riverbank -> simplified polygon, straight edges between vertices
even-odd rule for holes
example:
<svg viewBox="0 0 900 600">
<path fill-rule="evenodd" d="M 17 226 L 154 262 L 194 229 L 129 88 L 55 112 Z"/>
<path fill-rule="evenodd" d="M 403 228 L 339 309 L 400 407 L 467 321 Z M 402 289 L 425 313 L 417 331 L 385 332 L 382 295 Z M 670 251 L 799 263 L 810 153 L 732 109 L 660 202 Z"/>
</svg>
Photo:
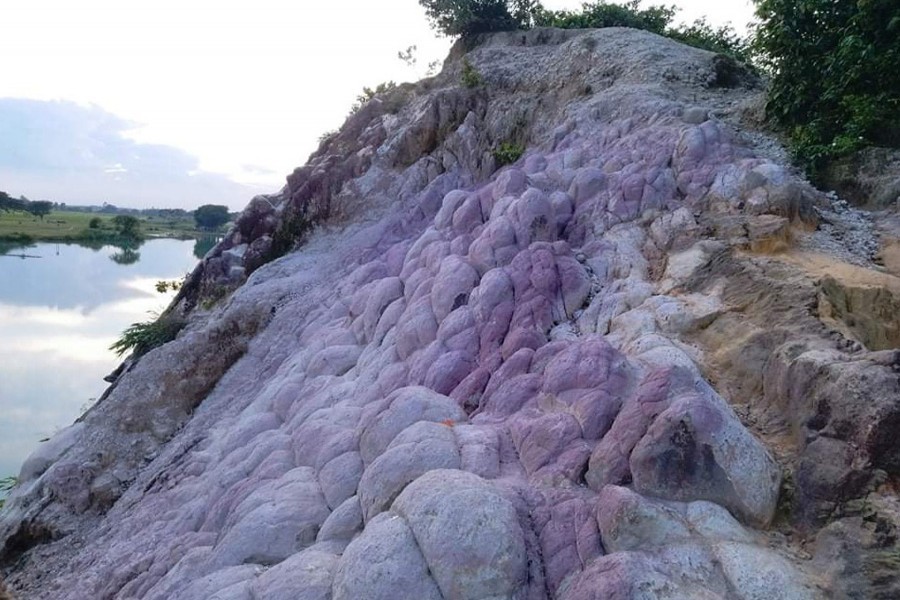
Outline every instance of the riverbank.
<svg viewBox="0 0 900 600">
<path fill-rule="evenodd" d="M 125 236 L 115 227 L 113 220 L 116 215 L 67 211 L 53 211 L 42 219 L 23 212 L 0 212 L 0 244 L 17 247 L 39 242 L 77 243 L 87 245 L 102 244 L 120 245 L 134 236 Z M 200 239 L 212 233 L 198 229 L 191 217 L 136 216 L 139 224 L 138 229 L 144 238 Z"/>
</svg>

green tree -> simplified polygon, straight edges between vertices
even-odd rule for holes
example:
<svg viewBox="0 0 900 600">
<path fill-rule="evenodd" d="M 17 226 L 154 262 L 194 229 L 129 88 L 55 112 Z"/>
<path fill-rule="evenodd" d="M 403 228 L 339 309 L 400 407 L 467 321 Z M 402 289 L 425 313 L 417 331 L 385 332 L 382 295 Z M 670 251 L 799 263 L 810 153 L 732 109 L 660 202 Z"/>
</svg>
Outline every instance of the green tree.
<svg viewBox="0 0 900 600">
<path fill-rule="evenodd" d="M 102 228 L 102 222 L 103 220 L 99 217 L 94 217 L 90 219 L 88 227 L 91 229 L 98 229 Z"/>
<path fill-rule="evenodd" d="M 227 207 L 222 205 L 213 205 L 209 204 L 198 207 L 194 212 L 194 218 L 197 225 L 200 229 L 214 230 L 219 228 L 230 220 L 229 212 Z"/>
<path fill-rule="evenodd" d="M 900 38 L 900 11 L 896 0 L 756 0 L 759 21 L 752 43 L 763 64 L 771 73 L 772 81 L 768 104 L 768 113 L 789 132 L 795 155 L 810 171 L 814 178 L 833 159 L 855 151 L 866 145 L 900 146 Z"/>
<path fill-rule="evenodd" d="M 420 5 L 424 7 L 428 18 L 433 28 L 443 35 L 454 37 L 459 36 L 464 37 L 487 32 L 526 29 L 532 26 L 535 16 L 542 8 L 537 0 L 419 0 Z"/>
<path fill-rule="evenodd" d="M 140 237 L 140 222 L 138 218 L 130 215 L 116 215 L 112 220 L 115 228 L 122 236 L 131 237 Z"/>
<path fill-rule="evenodd" d="M 27 204 L 26 208 L 28 212 L 35 216 L 38 216 L 41 220 L 50 213 L 53 207 L 53 203 L 49 201 L 34 201 Z"/>
</svg>

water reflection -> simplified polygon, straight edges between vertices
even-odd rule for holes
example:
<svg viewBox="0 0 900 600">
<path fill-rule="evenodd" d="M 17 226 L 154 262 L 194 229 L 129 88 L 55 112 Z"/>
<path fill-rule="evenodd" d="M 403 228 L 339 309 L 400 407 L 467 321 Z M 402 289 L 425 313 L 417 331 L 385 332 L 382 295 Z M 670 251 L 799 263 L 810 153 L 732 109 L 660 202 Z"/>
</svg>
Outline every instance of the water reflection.
<svg viewBox="0 0 900 600">
<path fill-rule="evenodd" d="M 131 248 L 125 247 L 110 256 L 110 259 L 117 264 L 122 265 L 130 265 L 136 263 L 140 258 L 140 253 Z"/>
<path fill-rule="evenodd" d="M 137 250 L 146 242 L 145 238 L 127 237 L 118 236 L 113 243 L 104 238 L 94 239 L 81 239 L 71 243 L 52 243 L 56 249 L 56 254 L 59 255 L 59 249 L 61 245 L 76 246 L 98 251 L 106 247 L 118 249 L 108 256 L 114 263 L 122 265 L 130 265 L 140 261 L 140 254 Z M 32 242 L 0 241 L 0 256 L 16 257 L 24 259 L 29 258 L 39 258 L 40 255 L 29 254 L 28 250 L 37 246 Z M 219 240 L 215 239 L 213 246 Z"/>
<path fill-rule="evenodd" d="M 201 259 L 222 239 L 222 236 L 205 236 L 196 240 L 194 246 L 193 253 L 196 258 Z"/>
<path fill-rule="evenodd" d="M 59 245 L 42 243 L 27 249 L 27 253 L 41 258 L 22 260 L 11 258 L 0 259 L 0 389 L 0 477 L 17 472 L 22 461 L 41 439 L 72 422 L 86 405 L 102 393 L 107 385 L 101 379 L 118 365 L 118 360 L 108 348 L 129 324 L 149 319 L 149 311 L 162 311 L 173 294 L 160 295 L 154 288 L 158 280 L 180 278 L 195 265 L 191 241 L 151 240 L 143 245 L 137 261 L 130 264 L 118 264 L 111 259 L 120 249 L 106 247 L 95 250 L 74 246 Z"/>
</svg>

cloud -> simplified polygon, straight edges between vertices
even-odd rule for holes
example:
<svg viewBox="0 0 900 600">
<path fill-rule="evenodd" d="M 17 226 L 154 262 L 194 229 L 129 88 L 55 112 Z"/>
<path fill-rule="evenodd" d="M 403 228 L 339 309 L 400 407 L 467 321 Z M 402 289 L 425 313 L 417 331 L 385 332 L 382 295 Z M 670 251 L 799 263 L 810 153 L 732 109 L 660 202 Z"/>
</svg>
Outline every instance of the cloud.
<svg viewBox="0 0 900 600">
<path fill-rule="evenodd" d="M 105 202 L 128 207 L 177 207 L 191 209 L 205 203 L 224 204 L 239 210 L 257 193 L 274 191 L 235 182 L 224 175 L 201 171 L 196 158 L 177 148 L 163 145 L 140 143 L 127 136 L 139 125 L 120 118 L 95 105 L 82 105 L 66 101 L 45 101 L 0 97 L 0 188 L 15 196 L 22 195 L 72 204 L 101 204 Z"/>
</svg>

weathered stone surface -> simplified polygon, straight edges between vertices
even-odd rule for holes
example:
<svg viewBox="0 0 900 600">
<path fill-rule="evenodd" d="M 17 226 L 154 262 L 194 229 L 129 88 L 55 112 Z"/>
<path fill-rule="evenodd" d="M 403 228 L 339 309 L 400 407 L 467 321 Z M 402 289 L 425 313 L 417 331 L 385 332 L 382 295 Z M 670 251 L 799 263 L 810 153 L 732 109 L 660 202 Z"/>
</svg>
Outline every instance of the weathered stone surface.
<svg viewBox="0 0 900 600">
<path fill-rule="evenodd" d="M 388 407 L 363 428 L 360 438 L 360 450 L 364 461 L 369 464 L 382 454 L 399 434 L 409 426 L 420 421 L 441 422 L 447 420 L 453 422 L 465 420 L 465 415 L 455 402 L 449 398 L 422 387 L 412 387 L 399 390 L 385 401 Z"/>
<path fill-rule="evenodd" d="M 429 471 L 436 469 L 455 469 L 460 467 L 460 457 L 451 425 L 421 421 L 409 426 L 394 439 L 388 449 L 367 467 L 359 483 L 359 500 L 366 522 L 386 509 L 408 484 Z"/>
<path fill-rule="evenodd" d="M 400 593 L 410 598 L 421 598 L 425 600 L 440 600 L 442 596 L 417 545 L 413 532 L 402 517 L 391 513 L 384 513 L 368 524 L 364 532 L 347 547 L 334 578 L 332 596 L 333 600 L 354 600 L 358 598 L 370 598 L 374 600 L 392 600 Z"/>
<path fill-rule="evenodd" d="M 251 588 L 254 597 L 276 600 L 330 600 L 333 578 L 340 559 L 337 555 L 319 550 L 314 547 L 296 554 L 258 577 Z"/>
<path fill-rule="evenodd" d="M 521 596 L 527 580 L 527 557 L 524 536 L 513 504 L 477 476 L 460 471 L 435 470 L 419 478 L 397 498 L 391 510 L 405 518 L 413 532 L 443 597 L 469 599 L 500 597 L 509 598 Z"/>
<path fill-rule="evenodd" d="M 680 397 L 656 419 L 631 454 L 630 467 L 636 490 L 650 495 L 681 500 L 709 500 L 722 504 L 753 524 L 767 525 L 774 516 L 782 475 L 773 458 L 741 424 L 729 409 L 701 396 Z"/>
</svg>

